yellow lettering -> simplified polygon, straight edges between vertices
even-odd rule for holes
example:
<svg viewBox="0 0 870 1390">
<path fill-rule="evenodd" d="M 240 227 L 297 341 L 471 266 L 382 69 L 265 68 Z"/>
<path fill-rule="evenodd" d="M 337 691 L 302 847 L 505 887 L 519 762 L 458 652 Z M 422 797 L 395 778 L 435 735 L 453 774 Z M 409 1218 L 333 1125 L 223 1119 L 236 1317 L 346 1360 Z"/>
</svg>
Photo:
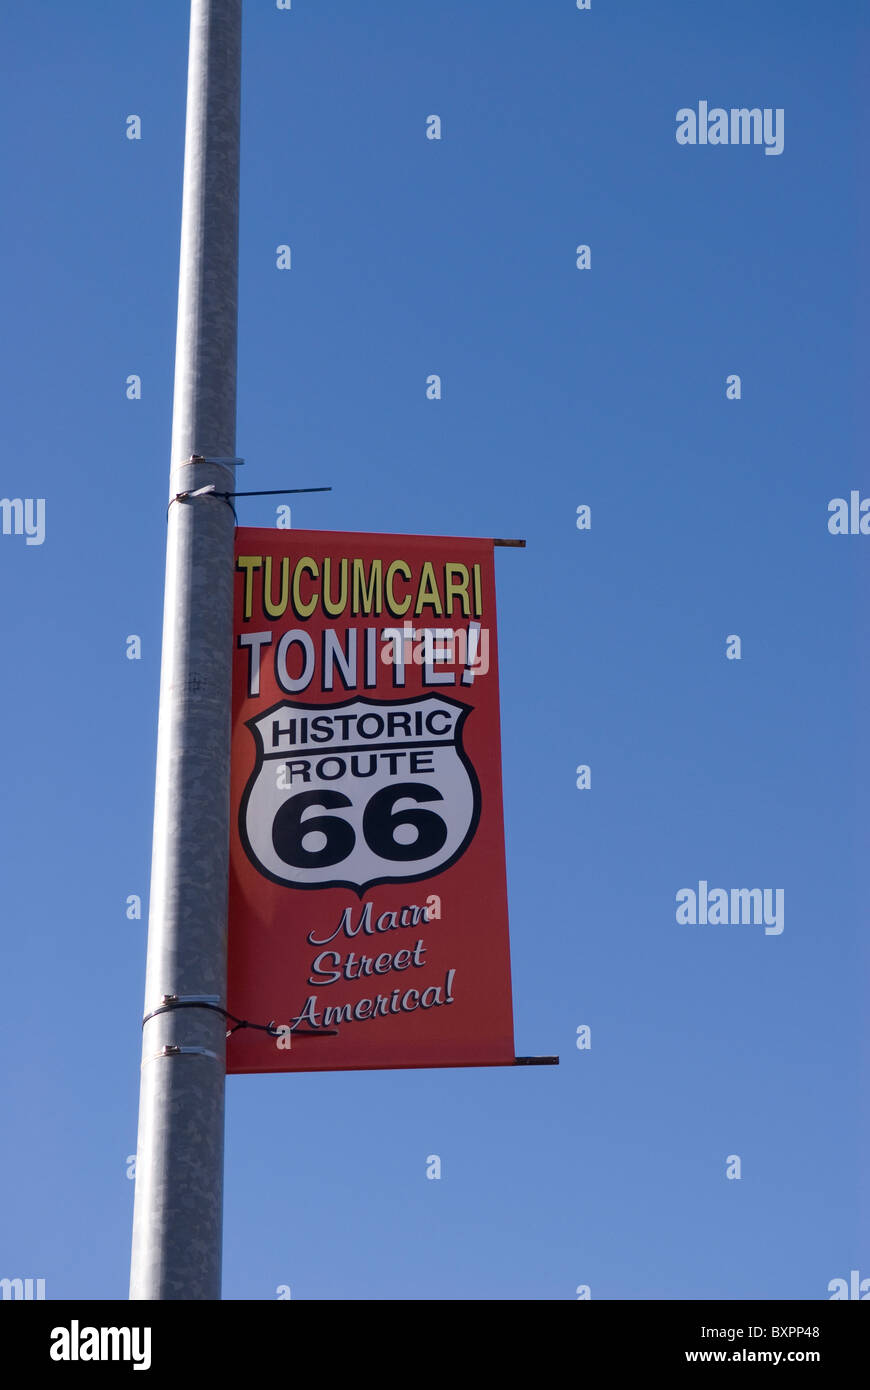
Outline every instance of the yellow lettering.
<svg viewBox="0 0 870 1390">
<path fill-rule="evenodd" d="M 449 562 L 445 563 L 445 603 L 447 615 L 452 616 L 454 594 L 462 597 L 462 614 L 466 617 L 470 617 L 470 603 L 468 593 L 469 575 L 467 567 L 460 563 Z M 453 578 L 454 573 L 461 576 L 461 582 Z"/>
<path fill-rule="evenodd" d="M 265 562 L 265 568 L 263 592 L 263 601 L 266 614 L 272 618 L 277 618 L 283 615 L 287 608 L 289 589 L 289 558 L 283 557 L 280 562 L 281 566 L 281 596 L 277 604 L 272 597 L 272 568 L 273 556 L 267 556 Z"/>
<path fill-rule="evenodd" d="M 411 603 L 411 596 L 409 593 L 400 603 L 395 597 L 393 589 L 394 572 L 401 572 L 405 579 L 410 582 L 412 578 L 412 572 L 410 566 L 404 561 L 398 560 L 392 562 L 388 567 L 385 580 L 386 586 L 387 607 L 391 613 L 399 617 L 406 613 Z"/>
<path fill-rule="evenodd" d="M 364 560 L 356 558 L 353 561 L 353 593 L 352 612 L 355 616 L 361 612 L 378 614 L 383 610 L 382 587 L 382 561 L 378 559 L 371 562 L 368 588 L 365 584 Z"/>
<path fill-rule="evenodd" d="M 253 571 L 262 566 L 262 556 L 239 556 L 236 561 L 237 567 L 245 571 L 245 591 L 243 615 L 245 621 L 250 620 L 252 615 L 253 593 Z"/>
<path fill-rule="evenodd" d="M 330 557 L 326 557 L 323 562 L 323 574 L 322 599 L 325 610 L 331 616 L 339 616 L 347 606 L 348 578 L 348 562 L 346 558 L 340 559 L 340 595 L 338 600 L 333 600 L 331 596 L 332 561 Z"/>
<path fill-rule="evenodd" d="M 316 589 L 310 600 L 303 602 L 300 593 L 300 580 L 302 571 L 307 570 L 315 580 L 319 575 L 319 568 L 312 557 L 302 557 L 297 563 L 294 571 L 292 595 L 294 609 L 298 616 L 305 618 L 311 616 L 317 605 L 318 596 Z"/>
<path fill-rule="evenodd" d="M 427 561 L 423 564 L 415 611 L 415 616 L 419 616 L 424 606 L 431 606 L 436 616 L 443 616 L 442 604 L 432 563 Z"/>
</svg>

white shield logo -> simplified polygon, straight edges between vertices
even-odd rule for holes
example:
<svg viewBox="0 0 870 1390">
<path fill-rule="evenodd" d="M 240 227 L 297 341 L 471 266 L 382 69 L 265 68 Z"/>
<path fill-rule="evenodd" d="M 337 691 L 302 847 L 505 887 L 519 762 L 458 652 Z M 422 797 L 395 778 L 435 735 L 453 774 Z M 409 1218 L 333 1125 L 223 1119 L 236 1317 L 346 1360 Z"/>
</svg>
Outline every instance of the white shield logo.
<svg viewBox="0 0 870 1390">
<path fill-rule="evenodd" d="M 462 746 L 461 731 L 471 707 L 446 696 L 423 696 L 389 701 L 360 697 L 336 704 L 315 705 L 283 700 L 247 723 L 256 743 L 257 763 L 241 800 L 239 833 L 248 856 L 262 874 L 276 882 L 299 888 L 349 887 L 360 895 L 377 882 L 406 882 L 430 877 L 457 861 L 472 839 L 480 817 L 480 791 L 477 776 Z"/>
</svg>

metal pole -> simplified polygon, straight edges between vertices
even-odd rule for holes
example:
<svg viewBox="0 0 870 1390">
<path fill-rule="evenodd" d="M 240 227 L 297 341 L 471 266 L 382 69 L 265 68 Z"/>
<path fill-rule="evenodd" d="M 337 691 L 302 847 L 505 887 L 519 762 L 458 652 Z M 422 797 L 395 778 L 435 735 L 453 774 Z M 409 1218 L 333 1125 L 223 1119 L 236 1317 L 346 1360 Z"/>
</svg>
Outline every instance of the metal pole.
<svg viewBox="0 0 870 1390">
<path fill-rule="evenodd" d="M 171 502 L 169 508 L 145 1013 L 160 1007 L 164 995 L 208 997 L 225 1006 L 228 857 L 233 544 L 234 518 L 228 500 L 207 494 Z M 241 0 L 191 0 L 191 15 L 170 490 L 170 499 L 213 483 L 217 492 L 233 492 L 235 445 Z M 144 1024 L 130 1299 L 220 1299 L 225 1061 L 225 1021 L 216 1011 L 193 1006 L 161 1013 Z M 183 462 L 195 455 L 224 462 Z"/>
</svg>

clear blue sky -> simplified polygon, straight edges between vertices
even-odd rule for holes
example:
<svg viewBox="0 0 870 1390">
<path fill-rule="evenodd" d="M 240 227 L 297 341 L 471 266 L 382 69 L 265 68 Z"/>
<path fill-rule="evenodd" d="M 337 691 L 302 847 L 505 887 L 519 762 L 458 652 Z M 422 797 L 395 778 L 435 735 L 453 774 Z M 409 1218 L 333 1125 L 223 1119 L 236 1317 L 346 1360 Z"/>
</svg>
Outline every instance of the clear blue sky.
<svg viewBox="0 0 870 1390">
<path fill-rule="evenodd" d="M 295 1299 L 569 1299 L 586 1283 L 595 1299 L 825 1298 L 830 1279 L 870 1273 L 867 1161 L 867 537 L 828 534 L 828 500 L 870 487 L 866 464 L 867 8 L 856 0 L 733 0 L 729 3 L 543 0 L 294 0 L 245 3 L 238 444 L 247 488 L 332 484 L 333 492 L 294 503 L 296 523 L 326 529 L 526 537 L 527 550 L 497 552 L 506 833 L 517 1051 L 561 1054 L 561 1067 L 235 1077 L 228 1082 L 224 1297 L 269 1300 L 286 1284 Z M 2 1005 L 0 1277 L 45 1277 L 47 1297 L 126 1298 L 133 1191 L 125 1161 L 135 1148 L 146 921 L 126 920 L 126 895 L 148 895 L 189 7 L 181 0 L 132 4 L 7 5 L 2 21 L 4 388 L 2 495 L 46 500 L 44 543 L 0 534 L 3 604 Z M 784 108 L 784 151 L 676 144 L 676 110 L 709 105 Z M 677 925 L 675 894 L 698 885 L 784 889 L 785 927 Z M 243 525 L 274 525 L 273 498 L 241 503 Z M 443 400 L 425 399 L 428 374 L 443 376 Z M 278 244 L 292 245 L 292 271 L 274 268 Z M 742 400 L 725 400 L 727 374 L 741 374 Z M 427 115 L 443 118 L 442 141 L 425 139 Z M 142 375 L 142 400 L 125 399 L 128 374 Z M 576 790 L 577 764 L 592 766 L 592 790 Z M 127 115 L 142 117 L 142 141 L 125 139 Z M 142 661 L 125 659 L 127 635 L 142 637 Z M 591 245 L 592 269 L 575 269 L 577 244 Z M 742 637 L 742 660 L 725 659 L 727 635 Z M 592 506 L 592 530 L 576 529 L 577 505 Z M 428 1154 L 442 1157 L 442 1180 L 426 1180 Z M 579 1024 L 592 1028 L 590 1051 L 574 1046 Z M 743 1177 L 726 1180 L 726 1157 L 737 1154 Z"/>
</svg>

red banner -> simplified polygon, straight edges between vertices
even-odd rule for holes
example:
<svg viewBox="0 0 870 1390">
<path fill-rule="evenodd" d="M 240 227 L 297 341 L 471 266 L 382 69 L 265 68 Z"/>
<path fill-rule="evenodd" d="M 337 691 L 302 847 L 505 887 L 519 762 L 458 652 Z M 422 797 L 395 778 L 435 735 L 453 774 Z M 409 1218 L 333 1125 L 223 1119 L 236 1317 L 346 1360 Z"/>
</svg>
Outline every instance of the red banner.
<svg viewBox="0 0 870 1390">
<path fill-rule="evenodd" d="M 513 1064 L 514 1054 L 503 830 L 493 544 L 486 540 L 240 528 L 236 534 L 228 1008 L 239 1019 L 275 1026 L 278 1035 L 243 1027 L 227 1040 L 227 1072 L 232 1073 L 336 1069 Z"/>
</svg>

